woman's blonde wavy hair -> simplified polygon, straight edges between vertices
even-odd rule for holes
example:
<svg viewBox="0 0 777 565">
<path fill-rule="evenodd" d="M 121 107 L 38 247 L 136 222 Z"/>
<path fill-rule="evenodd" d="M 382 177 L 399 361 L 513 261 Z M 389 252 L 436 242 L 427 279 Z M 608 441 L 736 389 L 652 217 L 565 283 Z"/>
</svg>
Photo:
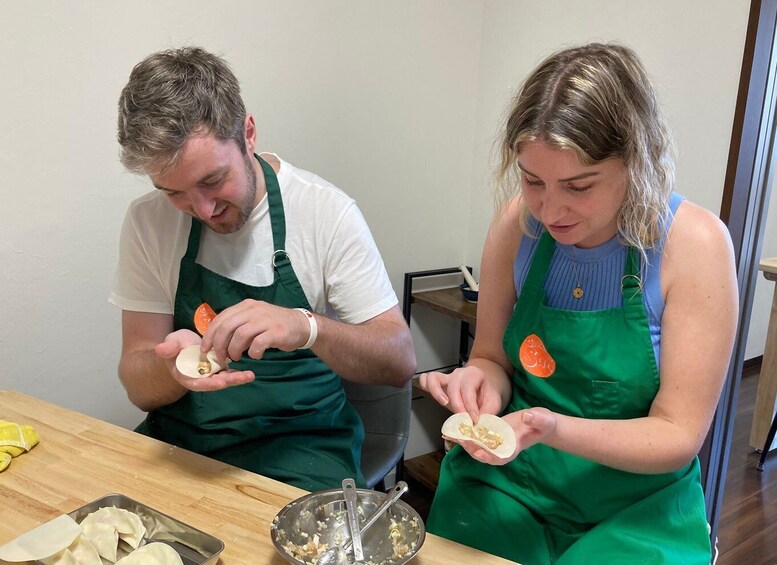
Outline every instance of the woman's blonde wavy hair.
<svg viewBox="0 0 777 565">
<path fill-rule="evenodd" d="M 628 187 L 617 221 L 620 238 L 628 245 L 635 247 L 645 256 L 645 250 L 654 248 L 661 239 L 669 209 L 668 202 L 674 187 L 674 166 L 672 141 L 647 73 L 634 52 L 625 46 L 596 43 L 561 51 L 547 58 L 529 76 L 510 105 L 501 142 L 500 163 L 496 178 L 499 209 L 521 189 L 521 174 L 515 158 L 523 143 L 542 140 L 553 148 L 574 150 L 583 164 L 590 165 L 612 158 L 621 159 L 627 170 Z M 520 216 L 524 233 L 529 233 L 529 213 L 524 205 Z"/>
</svg>

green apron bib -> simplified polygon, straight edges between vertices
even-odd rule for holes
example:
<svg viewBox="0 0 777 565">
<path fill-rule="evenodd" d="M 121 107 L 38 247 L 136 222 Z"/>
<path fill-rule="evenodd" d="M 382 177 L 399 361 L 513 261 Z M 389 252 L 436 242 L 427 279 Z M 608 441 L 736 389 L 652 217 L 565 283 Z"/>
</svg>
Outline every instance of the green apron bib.
<svg viewBox="0 0 777 565">
<path fill-rule="evenodd" d="M 578 565 L 607 563 L 628 564 L 710 564 L 711 555 L 698 459 L 677 472 L 655 475 L 634 474 L 608 467 L 537 443 L 521 453 L 513 462 L 501 467 L 482 464 L 473 459 L 459 446 L 453 448 L 443 461 L 439 484 L 427 524 L 428 531 L 527 565 L 549 564 Z M 568 311 L 547 307 L 543 288 L 556 243 L 547 232 L 541 238 L 514 311 L 505 332 L 503 346 L 514 368 L 512 398 L 506 413 L 540 405 L 570 416 L 597 419 L 630 419 L 646 416 L 660 384 L 639 282 L 639 267 L 635 250 L 630 248 L 622 283 L 623 305 L 619 308 L 595 311 Z M 521 364 L 519 353 L 525 338 L 536 335 L 555 362 L 555 370 L 548 378 L 535 377 Z"/>
<path fill-rule="evenodd" d="M 310 350 L 284 351 L 269 348 L 260 361 L 244 355 L 229 366 L 237 370 L 252 370 L 256 377 L 253 382 L 213 392 L 189 392 L 176 402 L 151 412 L 135 431 L 307 490 L 316 490 L 339 487 L 343 478 L 354 477 L 360 486 L 365 486 L 359 464 L 364 431 L 359 416 L 346 399 L 339 377 Z M 280 188 L 274 170 L 256 155 L 264 172 L 273 238 L 274 282 L 268 287 L 255 287 L 231 280 L 196 264 L 202 223 L 193 218 L 186 253 L 182 259 L 174 309 L 174 326 L 176 330 L 184 328 L 194 331 L 193 314 L 198 305 L 206 302 L 219 312 L 246 299 L 261 300 L 278 306 L 311 308 L 285 251 L 286 226 Z"/>
</svg>

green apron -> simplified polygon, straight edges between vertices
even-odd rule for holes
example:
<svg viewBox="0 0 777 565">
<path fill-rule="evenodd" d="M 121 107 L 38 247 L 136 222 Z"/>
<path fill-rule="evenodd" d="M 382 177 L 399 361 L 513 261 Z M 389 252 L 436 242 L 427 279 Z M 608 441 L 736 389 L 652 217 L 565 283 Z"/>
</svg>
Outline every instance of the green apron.
<svg viewBox="0 0 777 565">
<path fill-rule="evenodd" d="M 604 564 L 710 564 L 711 555 L 698 459 L 676 472 L 656 475 L 634 474 L 608 467 L 537 443 L 505 466 L 492 466 L 476 462 L 458 445 L 443 460 L 439 484 L 427 524 L 428 531 L 527 565 L 554 563 L 567 565 Z M 593 419 L 632 419 L 646 416 L 660 384 L 639 282 L 639 267 L 635 250 L 630 248 L 622 281 L 623 307 L 596 311 L 568 311 L 547 307 L 543 288 L 556 243 L 546 232 L 541 238 L 516 307 L 506 329 L 502 345 L 514 367 L 512 398 L 506 413 L 541 405 L 560 414 Z M 555 362 L 555 372 L 547 378 L 534 377 L 520 362 L 519 351 L 526 337 L 537 335 Z"/>
<path fill-rule="evenodd" d="M 246 354 L 229 366 L 236 370 L 251 370 L 257 378 L 250 383 L 211 392 L 189 392 L 176 402 L 151 412 L 135 431 L 307 490 L 317 490 L 339 487 L 343 478 L 354 477 L 360 486 L 366 486 L 359 467 L 364 430 L 359 416 L 346 399 L 339 377 L 310 350 L 284 351 L 268 349 L 261 360 L 252 359 Z M 174 309 L 174 326 L 176 330 L 184 328 L 196 331 L 193 320 L 195 309 L 205 301 L 219 312 L 246 299 L 261 300 L 278 306 L 311 308 L 284 249 L 286 230 L 283 206 L 278 180 L 272 168 L 257 156 L 264 172 L 274 246 L 274 282 L 268 287 L 255 287 L 231 280 L 196 264 L 202 223 L 193 218 L 186 253 L 182 259 Z"/>
</svg>

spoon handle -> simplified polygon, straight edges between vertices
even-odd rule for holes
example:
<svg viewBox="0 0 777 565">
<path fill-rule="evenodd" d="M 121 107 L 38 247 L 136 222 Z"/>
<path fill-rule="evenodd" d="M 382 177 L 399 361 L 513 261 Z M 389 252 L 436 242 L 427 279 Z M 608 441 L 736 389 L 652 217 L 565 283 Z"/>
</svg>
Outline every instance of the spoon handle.
<svg viewBox="0 0 777 565">
<path fill-rule="evenodd" d="M 387 492 L 387 495 L 383 502 L 366 521 L 359 532 L 359 536 L 363 535 L 389 508 L 392 505 L 408 490 L 408 486 L 406 482 L 402 481 L 398 481 L 395 486 L 391 490 Z M 343 547 L 346 552 L 350 549 L 352 542 L 350 539 Z M 360 538 L 358 542 L 362 542 Z"/>
<path fill-rule="evenodd" d="M 354 553 L 354 557 L 357 562 L 363 560 L 363 552 L 359 522 L 357 514 L 357 493 L 355 483 L 353 479 L 347 478 L 342 481 L 342 487 L 345 499 L 350 531 L 351 531 L 351 541 L 353 545 Z"/>
</svg>

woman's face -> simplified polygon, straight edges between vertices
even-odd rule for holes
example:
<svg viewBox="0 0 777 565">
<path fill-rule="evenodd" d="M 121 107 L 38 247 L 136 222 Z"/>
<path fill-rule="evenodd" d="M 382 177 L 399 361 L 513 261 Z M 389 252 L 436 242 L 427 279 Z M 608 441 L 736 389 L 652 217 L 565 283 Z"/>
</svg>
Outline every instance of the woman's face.
<svg viewBox="0 0 777 565">
<path fill-rule="evenodd" d="M 523 144 L 517 155 L 517 162 L 522 172 L 521 179 L 523 197 L 530 213 L 546 227 L 553 238 L 560 243 L 575 245 L 579 247 L 593 247 L 605 242 L 617 234 L 617 216 L 625 197 L 627 182 L 627 170 L 621 159 L 611 159 L 589 166 L 582 164 L 573 150 L 552 148 L 543 142 L 535 141 Z"/>
</svg>

